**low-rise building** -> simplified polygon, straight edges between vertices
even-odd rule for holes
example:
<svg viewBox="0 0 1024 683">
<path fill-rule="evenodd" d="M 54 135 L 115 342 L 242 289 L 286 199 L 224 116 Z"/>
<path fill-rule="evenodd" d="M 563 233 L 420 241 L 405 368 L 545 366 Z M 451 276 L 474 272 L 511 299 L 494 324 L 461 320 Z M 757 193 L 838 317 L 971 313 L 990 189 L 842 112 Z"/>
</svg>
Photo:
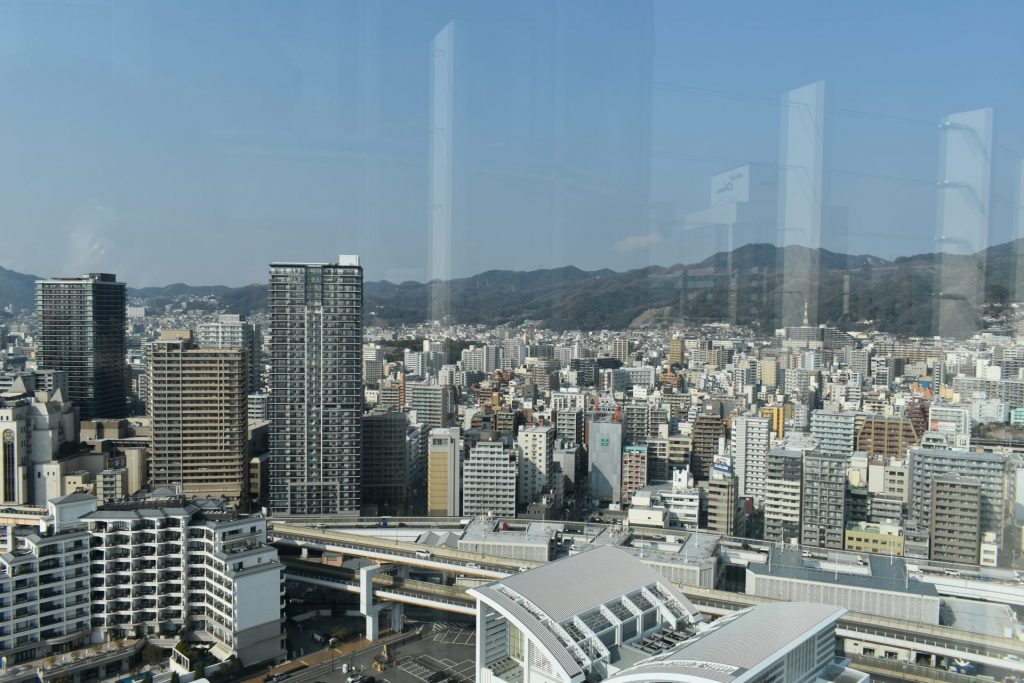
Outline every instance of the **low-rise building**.
<svg viewBox="0 0 1024 683">
<path fill-rule="evenodd" d="M 903 530 L 900 525 L 886 522 L 875 523 L 859 521 L 848 524 L 845 534 L 844 546 L 846 551 L 904 556 L 904 545 Z"/>
</svg>

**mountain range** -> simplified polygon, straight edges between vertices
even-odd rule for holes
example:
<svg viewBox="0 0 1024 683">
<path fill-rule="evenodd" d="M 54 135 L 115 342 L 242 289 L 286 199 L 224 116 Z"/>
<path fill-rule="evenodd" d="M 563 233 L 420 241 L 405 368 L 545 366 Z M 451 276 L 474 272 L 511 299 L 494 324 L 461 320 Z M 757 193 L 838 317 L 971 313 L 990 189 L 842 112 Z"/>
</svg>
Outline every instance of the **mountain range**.
<svg viewBox="0 0 1024 683">
<path fill-rule="evenodd" d="M 554 329 L 614 329 L 686 319 L 696 322 L 730 321 L 769 329 L 798 322 L 793 316 L 809 300 L 813 321 L 853 328 L 862 324 L 878 330 L 911 335 L 935 334 L 936 311 L 943 305 L 943 334 L 967 335 L 983 326 L 976 306 L 971 305 L 982 291 L 985 302 L 999 307 L 1024 291 L 1024 239 L 965 255 L 924 254 L 888 260 L 868 255 L 848 255 L 796 246 L 782 248 L 767 244 L 748 244 L 689 265 L 653 266 L 622 272 L 609 270 L 585 271 L 571 266 L 526 272 L 494 270 L 446 282 L 366 282 L 364 308 L 367 324 L 390 325 L 421 322 L 446 311 L 458 322 L 494 325 L 529 320 Z M 256 284 L 241 287 L 176 285 L 128 290 L 128 296 L 156 306 L 193 296 L 212 296 L 227 311 L 251 315 L 266 308 L 266 285 Z M 0 307 L 31 308 L 35 277 L 0 268 Z M 783 321 L 782 301 L 790 302 Z"/>
</svg>

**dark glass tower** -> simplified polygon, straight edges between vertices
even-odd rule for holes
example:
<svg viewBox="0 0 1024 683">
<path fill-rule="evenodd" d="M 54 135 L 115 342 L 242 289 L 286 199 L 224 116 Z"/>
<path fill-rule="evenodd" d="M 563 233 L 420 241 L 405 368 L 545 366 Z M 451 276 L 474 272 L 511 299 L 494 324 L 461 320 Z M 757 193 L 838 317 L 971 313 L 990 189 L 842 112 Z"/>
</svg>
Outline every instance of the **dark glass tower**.
<svg viewBox="0 0 1024 683">
<path fill-rule="evenodd" d="M 119 418 L 127 416 L 126 323 L 126 288 L 124 283 L 116 281 L 116 274 L 91 273 L 78 278 L 56 278 L 37 282 L 36 294 L 39 334 L 37 357 L 39 368 L 67 371 L 69 398 L 79 409 L 81 420 L 100 418 Z"/>
</svg>

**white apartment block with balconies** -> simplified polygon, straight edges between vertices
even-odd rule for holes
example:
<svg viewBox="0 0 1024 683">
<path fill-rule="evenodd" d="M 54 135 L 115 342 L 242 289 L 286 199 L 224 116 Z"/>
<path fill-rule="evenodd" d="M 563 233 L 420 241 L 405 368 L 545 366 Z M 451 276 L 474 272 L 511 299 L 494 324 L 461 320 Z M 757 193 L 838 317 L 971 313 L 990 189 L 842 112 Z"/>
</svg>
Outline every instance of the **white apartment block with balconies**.
<svg viewBox="0 0 1024 683">
<path fill-rule="evenodd" d="M 218 501 L 197 502 L 174 498 L 123 501 L 97 510 L 95 498 L 83 493 L 52 499 L 38 531 L 19 537 L 9 530 L 7 552 L 0 556 L 0 653 L 4 666 L 110 640 L 147 637 L 168 646 L 182 639 L 210 643 L 212 654 L 222 659 L 235 655 L 245 663 L 283 659 L 285 648 L 282 621 L 282 568 L 275 549 L 267 543 L 265 518 L 243 515 Z"/>
</svg>

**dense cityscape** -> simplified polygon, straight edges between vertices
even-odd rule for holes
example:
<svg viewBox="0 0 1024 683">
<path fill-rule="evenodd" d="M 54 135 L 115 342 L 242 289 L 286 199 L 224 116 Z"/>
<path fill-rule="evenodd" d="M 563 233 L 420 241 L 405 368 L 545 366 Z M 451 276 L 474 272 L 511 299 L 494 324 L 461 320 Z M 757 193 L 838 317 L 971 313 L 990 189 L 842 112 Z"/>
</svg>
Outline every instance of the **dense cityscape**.
<svg viewBox="0 0 1024 683">
<path fill-rule="evenodd" d="M 726 648 L 725 630 L 707 595 L 733 595 L 749 621 L 779 619 L 780 600 L 831 605 L 810 621 L 826 623 L 829 643 L 843 612 L 965 632 L 993 640 L 981 661 L 932 653 L 918 644 L 845 638 L 813 667 L 829 680 L 856 680 L 876 660 L 949 673 L 1011 672 L 1019 660 L 994 654 L 1021 641 L 1024 408 L 1024 358 L 1013 313 L 971 339 L 907 338 L 813 324 L 806 303 L 801 323 L 766 333 L 726 323 L 648 324 L 625 330 L 555 331 L 527 323 L 492 327 L 442 319 L 397 328 L 363 323 L 363 272 L 358 255 L 326 263 L 271 263 L 267 310 L 249 318 L 220 309 L 215 298 L 186 295 L 155 308 L 129 298 L 115 274 L 95 273 L 37 281 L 35 311 L 12 312 L 6 321 L 0 410 L 4 449 L 0 470 L 8 532 L 3 591 L 10 594 L 0 640 L 10 681 L 87 675 L 91 654 L 112 674 L 175 646 L 166 676 L 192 673 L 198 661 L 270 666 L 302 654 L 287 625 L 324 596 L 324 587 L 341 580 L 360 594 L 353 633 L 372 641 L 438 619 L 437 604 L 476 618 L 477 632 L 488 638 L 474 666 L 497 680 L 622 678 L 647 665 L 631 648 L 657 662 L 681 645 Z M 580 577 L 576 633 L 553 627 L 543 601 L 554 600 L 546 563 L 565 557 L 559 577 Z M 523 659 L 496 624 L 532 615 L 542 651 Z M 409 587 L 408 602 L 374 596 L 381 569 L 390 584 Z M 605 635 L 584 613 L 589 609 L 604 620 L 619 625 Z M 784 634 L 791 644 L 817 632 Z"/>
<path fill-rule="evenodd" d="M 656 0 L 252 0 L 248 2 L 57 0 L 46 3 L 0 2 L 0 208 L 0 683 L 1022 683 L 1024 670 L 1024 103 L 1019 3 L 714 3 Z"/>
</svg>

